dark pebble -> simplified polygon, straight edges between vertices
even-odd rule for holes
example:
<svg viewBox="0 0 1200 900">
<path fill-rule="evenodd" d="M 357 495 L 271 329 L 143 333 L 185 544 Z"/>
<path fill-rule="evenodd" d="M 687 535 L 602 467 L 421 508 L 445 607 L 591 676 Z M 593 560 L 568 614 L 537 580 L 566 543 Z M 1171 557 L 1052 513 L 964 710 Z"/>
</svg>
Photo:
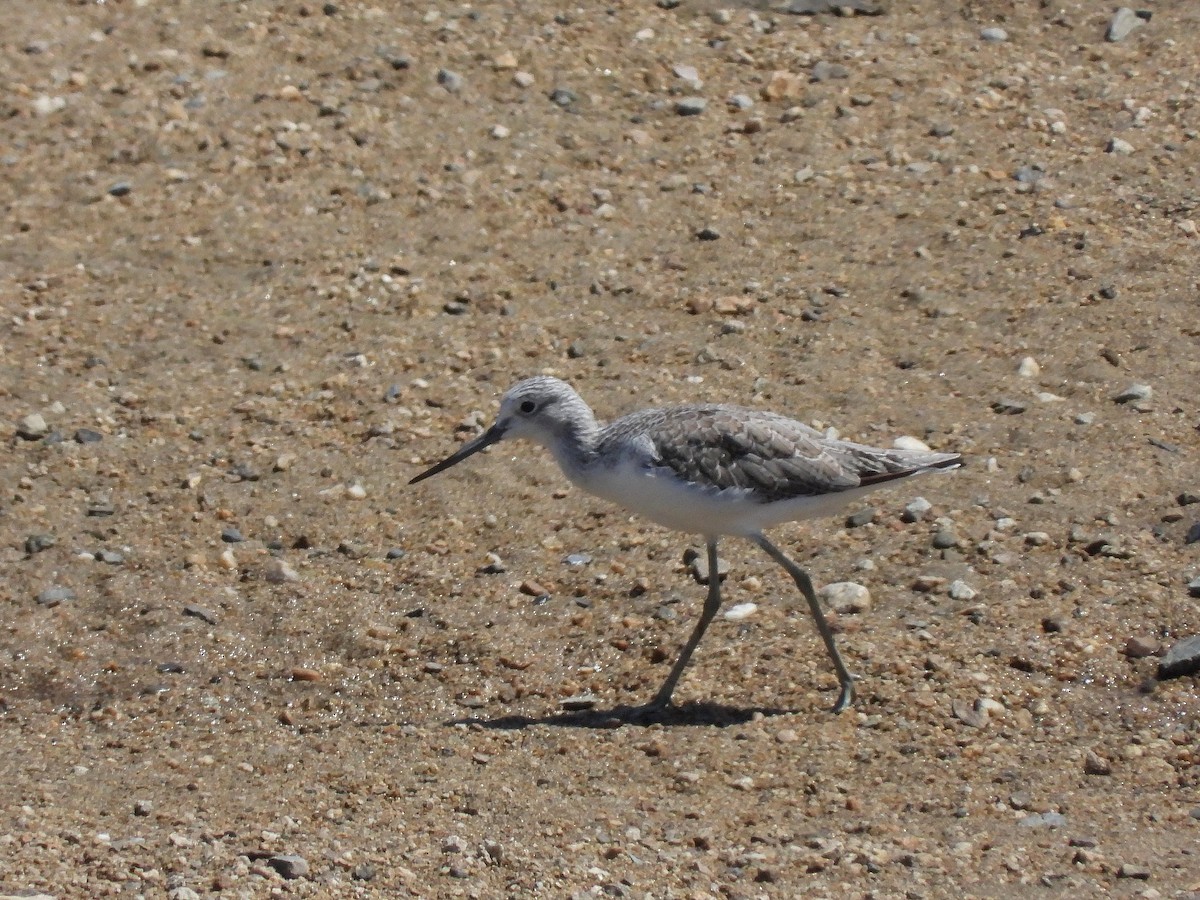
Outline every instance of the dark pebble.
<svg viewBox="0 0 1200 900">
<path fill-rule="evenodd" d="M 873 522 L 877 515 L 877 511 L 873 508 L 868 508 L 854 513 L 848 516 L 845 522 L 846 528 L 856 528 L 864 526 Z"/>
<path fill-rule="evenodd" d="M 1176 502 L 1181 506 L 1185 506 L 1200 503 L 1200 495 L 1191 492 L 1185 491 L 1176 496 Z"/>
<path fill-rule="evenodd" d="M 701 241 L 715 241 L 720 239 L 721 235 L 716 229 L 709 227 L 705 227 L 697 232 L 696 235 L 697 239 Z"/>
<path fill-rule="evenodd" d="M 401 548 L 391 548 L 386 553 L 386 559 L 391 560 L 396 560 L 403 559 L 406 555 L 406 551 Z"/>
<path fill-rule="evenodd" d="M 166 662 L 155 665 L 156 672 L 163 674 L 183 674 L 185 670 L 181 663 L 175 662 Z"/>
<path fill-rule="evenodd" d="M 958 537 L 953 531 L 945 530 L 941 530 L 936 533 L 932 540 L 932 546 L 936 549 L 942 550 L 949 549 L 956 547 L 958 543 Z"/>
<path fill-rule="evenodd" d="M 1195 597 L 1200 597 L 1200 576 L 1192 580 L 1188 585 L 1188 591 L 1190 596 Z"/>
<path fill-rule="evenodd" d="M 242 533 L 236 527 L 228 526 L 222 529 L 221 536 L 222 541 L 226 543 L 239 543 L 245 541 Z"/>
<path fill-rule="evenodd" d="M 210 610 L 202 606 L 195 604 L 187 604 L 183 609 L 183 615 L 198 618 L 211 625 L 216 625 L 218 620 L 216 615 Z"/>
<path fill-rule="evenodd" d="M 77 443 L 81 444 L 100 443 L 103 439 L 103 435 L 99 432 L 92 429 L 84 428 L 79 428 L 74 433 L 73 438 Z"/>
<path fill-rule="evenodd" d="M 122 181 L 113 184 L 108 190 L 108 194 L 114 197 L 122 197 L 131 193 L 132 189 L 131 183 L 126 181 Z"/>
<path fill-rule="evenodd" d="M 268 865 L 277 872 L 285 879 L 290 880 L 296 879 L 306 876 L 309 871 L 309 866 L 306 860 L 298 855 L 287 854 L 274 856 L 267 860 Z"/>
<path fill-rule="evenodd" d="M 28 555 L 33 555 L 53 547 L 56 543 L 56 539 L 52 534 L 40 533 L 27 536 L 25 543 L 25 550 Z"/>
<path fill-rule="evenodd" d="M 86 515 L 90 517 L 108 517 L 114 515 L 115 511 L 114 505 L 108 501 L 94 501 L 87 506 Z"/>
<path fill-rule="evenodd" d="M 125 562 L 125 558 L 121 553 L 111 550 L 104 549 L 97 551 L 94 555 L 97 560 L 106 564 L 113 565 L 121 565 Z"/>
<path fill-rule="evenodd" d="M 1200 542 L 1200 521 L 1191 526 L 1185 536 L 1184 541 L 1185 544 L 1190 544 Z"/>
<path fill-rule="evenodd" d="M 573 104 L 578 100 L 578 96 L 571 90 L 564 88 L 555 88 L 548 96 L 553 103 L 561 107 L 567 107 Z"/>
<path fill-rule="evenodd" d="M 1163 656 L 1159 665 L 1158 675 L 1159 679 L 1166 679 L 1191 674 L 1200 670 L 1200 635 L 1193 635 L 1177 642 L 1171 646 Z"/>
</svg>

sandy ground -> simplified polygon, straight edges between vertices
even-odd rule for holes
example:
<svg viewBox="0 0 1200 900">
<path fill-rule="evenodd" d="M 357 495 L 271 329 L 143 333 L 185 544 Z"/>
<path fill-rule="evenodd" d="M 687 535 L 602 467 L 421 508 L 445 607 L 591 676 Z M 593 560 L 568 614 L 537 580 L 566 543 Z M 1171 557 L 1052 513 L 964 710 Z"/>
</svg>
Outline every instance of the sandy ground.
<svg viewBox="0 0 1200 900">
<path fill-rule="evenodd" d="M 1196 676 L 1156 680 L 1160 653 L 1200 629 L 1196 550 L 1199 345 L 1200 7 L 1187 0 L 1147 3 L 1154 17 L 1117 44 L 1103 40 L 1112 9 L 1093 2 L 893 3 L 885 16 L 795 16 L 737 3 L 379 3 L 23 0 L 5 6 L 0 75 L 0 893 L 79 897 L 1179 897 L 1200 892 L 1200 758 Z M 613 712 L 651 697 L 695 619 L 703 593 L 681 559 L 696 537 L 663 531 L 571 488 L 541 449 L 508 444 L 413 489 L 405 482 L 489 421 L 510 382 L 538 371 L 569 378 L 604 417 L 653 403 L 719 400 L 769 408 L 876 445 L 906 434 L 968 458 L 963 470 L 872 495 L 873 523 L 851 528 L 842 518 L 779 528 L 773 536 L 822 583 L 851 580 L 870 588 L 870 609 L 834 614 L 844 655 L 861 678 L 857 706 L 832 716 L 836 683 L 803 604 L 787 577 L 749 543 L 725 542 L 727 603 L 758 603 L 750 619 L 716 622 L 664 717 L 635 723 Z M 933 509 L 905 523 L 904 506 L 924 494 Z"/>
</svg>

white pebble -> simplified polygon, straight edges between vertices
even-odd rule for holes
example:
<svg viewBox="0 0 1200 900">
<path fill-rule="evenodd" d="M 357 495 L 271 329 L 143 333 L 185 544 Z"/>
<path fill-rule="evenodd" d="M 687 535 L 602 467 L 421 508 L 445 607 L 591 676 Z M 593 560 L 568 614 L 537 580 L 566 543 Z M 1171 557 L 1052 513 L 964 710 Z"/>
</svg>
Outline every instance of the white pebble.
<svg viewBox="0 0 1200 900">
<path fill-rule="evenodd" d="M 863 585 L 853 582 L 836 582 L 824 586 L 818 593 L 818 598 L 831 608 L 842 614 L 850 614 L 866 612 L 871 609 L 871 598 L 869 590 Z"/>
<path fill-rule="evenodd" d="M 960 579 L 954 581 L 950 584 L 948 592 L 950 597 L 957 601 L 969 601 L 974 599 L 979 594 L 976 590 L 964 581 Z"/>
<path fill-rule="evenodd" d="M 912 436 L 905 435 L 897 437 L 893 442 L 893 445 L 896 449 L 927 452 L 931 449 L 926 443 Z"/>
<path fill-rule="evenodd" d="M 1018 373 L 1021 377 L 1032 378 L 1040 374 L 1040 367 L 1036 360 L 1030 356 L 1026 356 L 1021 361 L 1018 368 Z"/>
<path fill-rule="evenodd" d="M 352 499 L 363 499 L 368 495 L 365 489 L 360 483 L 356 482 L 355 483 L 346 488 L 346 495 Z"/>
<path fill-rule="evenodd" d="M 757 609 L 757 604 L 750 602 L 745 602 L 730 607 L 722 616 L 729 621 L 741 621 L 747 619 L 755 613 Z"/>
</svg>

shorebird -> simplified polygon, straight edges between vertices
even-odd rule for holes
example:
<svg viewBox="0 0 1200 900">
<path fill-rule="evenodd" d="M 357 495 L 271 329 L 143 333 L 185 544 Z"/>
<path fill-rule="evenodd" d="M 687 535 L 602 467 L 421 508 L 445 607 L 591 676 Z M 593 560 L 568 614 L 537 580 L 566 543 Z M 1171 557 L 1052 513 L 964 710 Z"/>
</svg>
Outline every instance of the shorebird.
<svg viewBox="0 0 1200 900">
<path fill-rule="evenodd" d="M 853 677 L 843 661 L 807 573 L 765 537 L 764 530 L 777 524 L 833 514 L 867 491 L 926 472 L 957 468 L 963 460 L 959 454 L 921 450 L 885 449 L 832 438 L 800 422 L 769 412 L 721 403 L 642 409 L 603 425 L 572 386 L 555 377 L 539 376 L 519 381 L 504 394 L 494 424 L 451 455 L 410 480 L 410 486 L 435 475 L 499 441 L 523 438 L 548 448 L 566 477 L 577 486 L 668 528 L 702 535 L 707 547 L 708 593 L 700 618 L 657 694 L 644 708 L 653 712 L 669 706 L 677 683 L 721 604 L 717 549 L 720 536 L 739 536 L 754 542 L 789 574 L 806 600 L 839 680 L 840 694 L 832 711 L 841 712 L 854 701 Z"/>
</svg>

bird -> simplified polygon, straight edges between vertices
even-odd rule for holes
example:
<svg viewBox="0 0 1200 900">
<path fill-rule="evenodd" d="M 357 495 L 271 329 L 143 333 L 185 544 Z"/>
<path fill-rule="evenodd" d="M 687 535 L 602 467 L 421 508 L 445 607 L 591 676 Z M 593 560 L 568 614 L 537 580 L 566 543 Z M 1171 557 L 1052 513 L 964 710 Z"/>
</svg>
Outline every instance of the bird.
<svg viewBox="0 0 1200 900">
<path fill-rule="evenodd" d="M 917 475 L 959 468 L 964 460 L 959 453 L 869 446 L 832 437 L 792 418 L 758 409 L 717 402 L 639 409 L 603 425 L 570 383 L 542 374 L 519 381 L 503 395 L 496 419 L 485 431 L 408 481 L 413 486 L 502 441 L 524 439 L 547 448 L 568 480 L 582 489 L 669 529 L 702 535 L 707 548 L 708 594 L 700 616 L 660 689 L 642 709 L 654 713 L 670 707 L 676 686 L 721 605 L 717 550 L 720 537 L 742 537 L 754 543 L 786 571 L 804 596 L 838 679 L 840 691 L 832 712 L 840 713 L 855 701 L 854 677 L 843 661 L 808 574 L 765 536 L 765 530 L 776 525 L 834 514 L 864 493 Z"/>
</svg>

